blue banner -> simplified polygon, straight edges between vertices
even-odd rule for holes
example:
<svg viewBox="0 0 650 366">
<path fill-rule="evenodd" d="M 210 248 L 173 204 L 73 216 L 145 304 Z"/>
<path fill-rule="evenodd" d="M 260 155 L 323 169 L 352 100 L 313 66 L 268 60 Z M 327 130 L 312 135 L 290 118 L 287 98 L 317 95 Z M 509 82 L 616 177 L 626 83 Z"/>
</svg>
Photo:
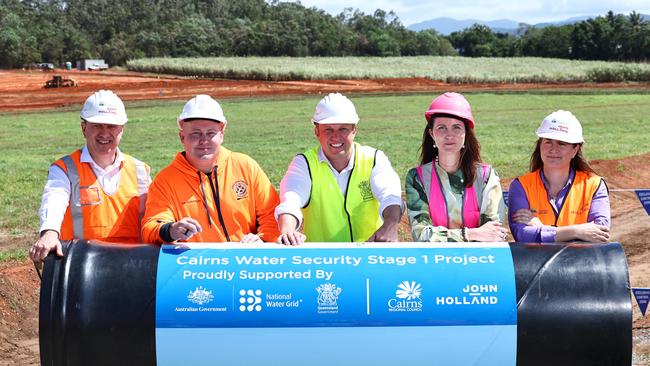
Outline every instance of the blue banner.
<svg viewBox="0 0 650 366">
<path fill-rule="evenodd" d="M 330 364 L 335 358 L 318 356 L 327 349 L 345 353 L 344 364 L 355 362 L 381 364 L 429 359 L 435 352 L 440 364 L 462 364 L 469 363 L 514 365 L 516 357 L 516 296 L 513 264 L 509 246 L 504 243 L 488 244 L 446 244 L 442 245 L 403 243 L 399 245 L 371 245 L 313 244 L 295 247 L 272 245 L 259 246 L 228 244 L 194 245 L 190 249 L 163 246 L 159 258 L 156 295 L 157 365 L 171 365 L 188 359 L 178 360 L 178 346 L 182 345 L 184 356 L 191 352 L 193 365 L 214 364 L 208 357 L 218 344 L 223 364 L 249 364 L 259 355 L 259 363 L 283 349 L 291 355 L 303 354 L 290 362 L 283 358 L 282 364 Z M 402 354 L 414 348 L 422 347 L 415 356 Z M 246 359 L 238 359 L 239 352 L 246 352 Z M 449 353 L 456 348 L 460 354 Z"/>
<path fill-rule="evenodd" d="M 505 206 L 508 207 L 509 197 L 509 191 L 503 191 L 503 197 Z"/>
<path fill-rule="evenodd" d="M 650 215 L 650 189 L 647 189 L 643 190 L 635 190 L 635 192 L 639 200 L 646 211 L 647 214 Z"/>
<path fill-rule="evenodd" d="M 644 317 L 647 309 L 648 304 L 650 300 L 650 288 L 632 288 L 632 291 L 638 304 L 643 317 Z"/>
</svg>

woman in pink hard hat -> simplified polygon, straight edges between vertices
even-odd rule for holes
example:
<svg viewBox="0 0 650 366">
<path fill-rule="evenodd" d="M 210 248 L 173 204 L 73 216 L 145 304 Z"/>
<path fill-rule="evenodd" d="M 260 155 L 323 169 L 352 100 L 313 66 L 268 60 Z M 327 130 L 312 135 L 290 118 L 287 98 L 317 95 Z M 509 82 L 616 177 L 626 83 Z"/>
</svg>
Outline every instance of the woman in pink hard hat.
<svg viewBox="0 0 650 366">
<path fill-rule="evenodd" d="M 584 142 L 581 124 L 571 112 L 559 110 L 547 116 L 542 122 L 536 133 L 538 137 L 530 163 L 530 172 L 514 180 L 509 187 L 509 225 L 515 240 L 522 242 L 561 242 L 577 240 L 593 242 L 605 242 L 609 240 L 610 210 L 607 186 L 602 178 L 597 176 L 583 156 L 581 147 Z"/>
<path fill-rule="evenodd" d="M 406 196 L 408 215 L 414 241 L 427 241 L 436 242 L 485 241 L 494 242 L 505 241 L 508 232 L 501 224 L 504 213 L 503 199 L 498 175 L 489 165 L 482 164 L 480 156 L 480 147 L 474 132 L 475 121 L 469 104 L 462 94 L 454 93 L 444 93 L 433 100 L 425 115 L 426 121 L 421 148 L 420 165 L 407 173 L 406 182 Z"/>
</svg>

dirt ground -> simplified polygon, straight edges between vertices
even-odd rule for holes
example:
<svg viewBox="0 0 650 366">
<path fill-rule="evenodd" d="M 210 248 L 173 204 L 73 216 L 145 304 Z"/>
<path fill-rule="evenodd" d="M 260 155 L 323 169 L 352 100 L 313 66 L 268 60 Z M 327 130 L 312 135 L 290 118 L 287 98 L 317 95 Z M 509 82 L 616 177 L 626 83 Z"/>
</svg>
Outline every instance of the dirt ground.
<svg viewBox="0 0 650 366">
<path fill-rule="evenodd" d="M 155 75 L 147 75 L 124 71 L 45 71 L 0 70 L 0 111 L 11 111 L 44 109 L 82 103 L 90 93 L 99 89 L 109 89 L 114 91 L 124 100 L 179 99 L 187 99 L 197 94 L 208 94 L 221 98 L 271 95 L 320 94 L 335 91 L 346 93 L 380 93 L 462 91 L 509 91 L 573 89 L 631 89 L 650 90 L 650 83 L 595 83 L 497 84 L 449 84 L 422 78 L 361 80 L 319 80 L 272 82 L 241 80 L 205 80 Z M 76 81 L 77 87 L 47 89 L 42 86 L 54 75 L 61 75 Z"/>
<path fill-rule="evenodd" d="M 334 90 L 345 92 L 382 93 L 403 92 L 432 92 L 448 90 L 461 90 L 510 91 L 538 89 L 550 90 L 570 88 L 575 89 L 589 88 L 632 89 L 650 90 L 650 84 L 542 84 L 492 85 L 451 85 L 424 79 L 349 80 L 326 81 L 272 82 L 219 80 L 199 80 L 180 78 L 148 76 L 129 72 L 91 72 L 67 71 L 59 73 L 75 80 L 79 86 L 72 88 L 46 89 L 41 86 L 56 73 L 36 71 L 0 71 L 0 112 L 44 109 L 80 103 L 93 91 L 101 88 L 115 90 L 124 100 L 185 99 L 202 92 L 223 97 L 322 93 Z M 595 170 L 607 180 L 610 191 L 613 220 L 613 241 L 622 242 L 628 259 L 631 287 L 650 287 L 650 219 L 641 206 L 634 193 L 625 189 L 649 187 L 650 169 L 637 169 L 648 164 L 650 154 L 613 161 L 592 161 Z M 0 365 L 39 365 L 38 332 L 38 304 L 40 283 L 33 265 L 28 261 L 20 263 L 12 262 L 0 263 Z M 635 356 L 634 365 L 650 365 L 650 315 L 642 318 L 636 302 L 632 299 L 635 340 L 634 348 Z M 0 251 L 8 249 L 9 245 L 0 242 Z M 505 179 L 502 183 L 506 188 L 510 179 Z M 409 232 L 404 220 L 402 230 Z M 25 241 L 21 245 L 25 247 L 30 244 Z"/>
</svg>

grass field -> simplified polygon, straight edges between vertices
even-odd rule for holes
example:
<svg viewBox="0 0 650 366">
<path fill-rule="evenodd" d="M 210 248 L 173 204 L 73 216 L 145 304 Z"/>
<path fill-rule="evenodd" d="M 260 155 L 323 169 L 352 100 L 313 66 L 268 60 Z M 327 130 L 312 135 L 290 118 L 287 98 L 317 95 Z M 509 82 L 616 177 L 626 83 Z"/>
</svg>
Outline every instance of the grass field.
<svg viewBox="0 0 650 366">
<path fill-rule="evenodd" d="M 481 58 L 438 56 L 418 56 L 414 57 L 313 57 L 306 58 L 294 57 L 249 57 L 195 58 L 152 58 L 132 60 L 127 63 L 127 68 L 134 71 L 214 78 L 270 80 L 354 79 L 377 78 L 408 78 L 419 77 L 454 83 L 512 83 L 586 81 L 602 82 L 617 81 L 650 81 L 650 63 L 628 63 L 539 58 Z"/>
<path fill-rule="evenodd" d="M 517 94 L 468 94 L 477 122 L 476 132 L 482 147 L 483 160 L 496 167 L 501 177 L 512 177 L 525 172 L 535 138 L 534 132 L 542 118 L 554 110 L 562 108 L 572 111 L 582 122 L 586 141 L 585 152 L 589 159 L 613 159 L 650 152 L 650 94 L 580 94 L 556 95 L 521 93 Z M 0 236 L 34 237 L 38 226 L 37 213 L 48 167 L 54 160 L 82 146 L 84 142 L 79 128 L 78 107 L 72 110 L 0 115 L 0 185 Z M 222 105 L 229 121 L 224 145 L 233 150 L 247 153 L 257 160 L 265 170 L 276 188 L 292 156 L 316 144 L 310 118 L 319 96 L 310 96 L 291 99 L 254 99 L 224 100 Z M 424 123 L 423 114 L 434 95 L 351 96 L 361 118 L 356 141 L 384 150 L 402 179 L 409 168 L 416 165 Z M 149 163 L 155 173 L 168 164 L 181 147 L 177 135 L 176 118 L 182 109 L 183 101 L 127 103 L 128 123 L 121 145 L 123 150 Z"/>
</svg>

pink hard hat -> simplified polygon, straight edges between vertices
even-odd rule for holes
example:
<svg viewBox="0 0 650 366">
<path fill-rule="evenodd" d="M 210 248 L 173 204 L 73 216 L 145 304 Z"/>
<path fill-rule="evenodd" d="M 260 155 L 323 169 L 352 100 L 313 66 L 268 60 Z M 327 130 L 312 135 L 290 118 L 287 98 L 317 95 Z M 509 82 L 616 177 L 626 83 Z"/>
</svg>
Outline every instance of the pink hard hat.
<svg viewBox="0 0 650 366">
<path fill-rule="evenodd" d="M 428 109 L 425 113 L 425 117 L 428 123 L 432 115 L 439 114 L 445 114 L 454 116 L 464 120 L 467 120 L 471 129 L 473 129 L 475 124 L 470 105 L 463 95 L 455 92 L 447 92 L 440 95 L 434 99 Z"/>
</svg>

